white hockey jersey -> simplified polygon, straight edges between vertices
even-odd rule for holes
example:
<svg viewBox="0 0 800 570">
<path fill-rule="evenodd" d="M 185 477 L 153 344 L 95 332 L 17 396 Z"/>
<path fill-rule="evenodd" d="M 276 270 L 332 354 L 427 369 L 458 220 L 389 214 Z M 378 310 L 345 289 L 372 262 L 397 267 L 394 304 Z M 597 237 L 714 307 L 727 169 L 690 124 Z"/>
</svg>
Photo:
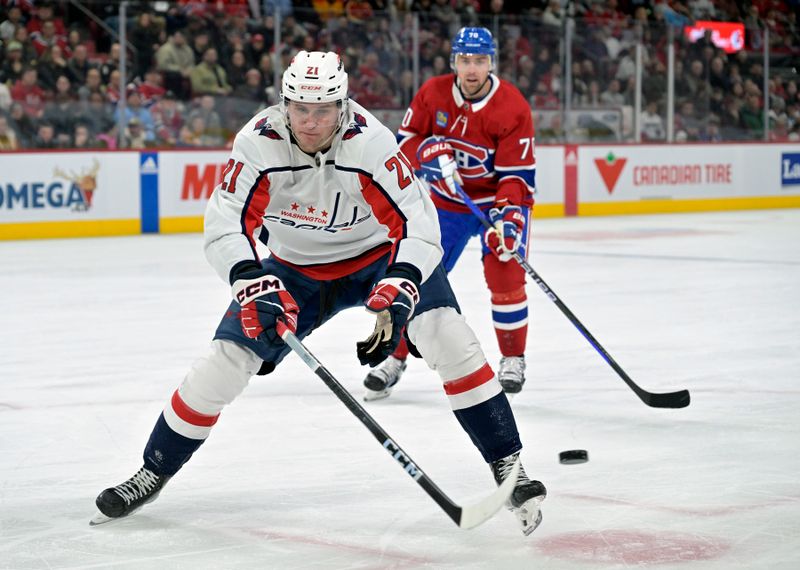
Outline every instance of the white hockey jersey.
<svg viewBox="0 0 800 570">
<path fill-rule="evenodd" d="M 222 180 L 213 193 L 205 213 L 205 248 L 207 259 L 221 277 L 228 283 L 231 269 L 239 262 L 258 259 L 256 243 L 260 238 L 277 259 L 316 279 L 333 279 L 356 271 L 392 250 L 390 263 L 401 262 L 415 265 L 425 281 L 440 261 L 442 253 L 437 215 L 432 201 L 397 146 L 394 135 L 371 114 L 351 100 L 342 128 L 335 135 L 329 150 L 310 156 L 293 144 L 280 106 L 273 106 L 256 115 L 237 134 Z"/>
</svg>

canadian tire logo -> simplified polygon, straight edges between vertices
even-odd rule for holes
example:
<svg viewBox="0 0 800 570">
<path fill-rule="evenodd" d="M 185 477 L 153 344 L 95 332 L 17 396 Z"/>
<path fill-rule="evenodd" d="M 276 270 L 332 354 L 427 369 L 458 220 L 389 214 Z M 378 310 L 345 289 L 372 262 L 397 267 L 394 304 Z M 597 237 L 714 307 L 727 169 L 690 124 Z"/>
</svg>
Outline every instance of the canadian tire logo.
<svg viewBox="0 0 800 570">
<path fill-rule="evenodd" d="M 617 183 L 627 161 L 626 158 L 617 157 L 610 151 L 605 158 L 600 158 L 594 159 L 594 161 L 607 189 L 609 194 L 612 193 Z"/>
</svg>

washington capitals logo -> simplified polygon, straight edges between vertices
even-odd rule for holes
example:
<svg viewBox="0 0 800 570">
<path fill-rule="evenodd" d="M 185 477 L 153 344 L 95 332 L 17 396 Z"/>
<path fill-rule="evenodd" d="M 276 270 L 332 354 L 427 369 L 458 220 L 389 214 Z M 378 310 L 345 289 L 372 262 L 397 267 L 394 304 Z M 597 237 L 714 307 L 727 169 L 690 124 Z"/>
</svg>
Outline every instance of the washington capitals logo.
<svg viewBox="0 0 800 570">
<path fill-rule="evenodd" d="M 367 125 L 366 119 L 358 113 L 354 113 L 354 120 L 349 127 L 345 132 L 342 138 L 344 140 L 348 140 L 359 134 L 363 132 L 361 127 L 366 127 Z"/>
<path fill-rule="evenodd" d="M 275 140 L 282 140 L 281 135 L 271 127 L 271 125 L 267 121 L 266 117 L 259 120 L 256 124 L 254 128 L 255 131 L 259 131 L 259 135 Z"/>
</svg>

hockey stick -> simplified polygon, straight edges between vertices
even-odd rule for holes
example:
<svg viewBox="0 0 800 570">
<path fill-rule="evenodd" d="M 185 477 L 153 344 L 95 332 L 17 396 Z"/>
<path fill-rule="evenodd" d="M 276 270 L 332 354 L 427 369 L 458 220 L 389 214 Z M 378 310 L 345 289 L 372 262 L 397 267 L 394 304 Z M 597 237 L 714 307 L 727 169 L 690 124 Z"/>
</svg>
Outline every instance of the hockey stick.
<svg viewBox="0 0 800 570">
<path fill-rule="evenodd" d="M 656 393 L 645 390 L 635 383 L 630 377 L 602 346 L 545 282 L 527 261 L 517 252 L 513 252 L 512 257 L 528 274 L 538 286 L 572 323 L 603 358 L 617 373 L 622 379 L 647 406 L 658 408 L 682 408 L 688 406 L 690 402 L 690 395 L 687 389 L 666 393 Z M 446 181 L 451 190 L 462 198 L 465 204 L 480 221 L 486 229 L 494 229 L 486 216 L 471 199 L 456 180 L 450 176 Z"/>
<path fill-rule="evenodd" d="M 504 506 L 514 489 L 520 469 L 519 461 L 515 462 L 511 473 L 495 491 L 474 504 L 462 506 L 456 504 L 425 474 L 411 458 L 388 434 L 349 393 L 324 366 L 279 319 L 276 326 L 279 335 L 303 361 L 328 387 L 375 437 L 411 478 L 415 480 L 458 526 L 466 529 L 475 527 L 488 520 Z"/>
</svg>

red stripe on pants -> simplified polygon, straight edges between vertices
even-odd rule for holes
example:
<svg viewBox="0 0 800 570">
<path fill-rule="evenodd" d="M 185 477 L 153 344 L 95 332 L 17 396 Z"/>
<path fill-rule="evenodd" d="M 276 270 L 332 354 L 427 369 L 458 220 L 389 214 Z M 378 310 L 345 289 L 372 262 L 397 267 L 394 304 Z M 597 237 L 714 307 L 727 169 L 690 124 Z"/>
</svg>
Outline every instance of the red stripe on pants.
<svg viewBox="0 0 800 570">
<path fill-rule="evenodd" d="M 173 394 L 171 401 L 171 406 L 178 417 L 184 421 L 194 426 L 209 427 L 213 426 L 219 418 L 219 414 L 212 416 L 199 413 L 191 408 L 181 399 L 177 390 Z"/>
<path fill-rule="evenodd" d="M 444 384 L 444 389 L 447 395 L 454 395 L 463 393 L 475 388 L 489 381 L 494 377 L 494 373 L 487 362 L 480 369 L 464 377 L 449 381 Z"/>
</svg>

